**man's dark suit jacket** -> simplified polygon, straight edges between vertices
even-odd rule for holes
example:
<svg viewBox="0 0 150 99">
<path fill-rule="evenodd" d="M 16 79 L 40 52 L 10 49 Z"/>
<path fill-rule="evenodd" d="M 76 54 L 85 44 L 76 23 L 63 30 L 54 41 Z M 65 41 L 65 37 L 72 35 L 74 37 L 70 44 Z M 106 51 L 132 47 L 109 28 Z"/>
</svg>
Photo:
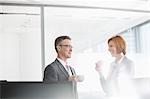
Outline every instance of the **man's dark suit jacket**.
<svg viewBox="0 0 150 99">
<path fill-rule="evenodd" d="M 62 64 L 56 59 L 55 61 L 50 64 L 45 68 L 43 81 L 47 83 L 50 82 L 55 82 L 68 81 L 69 75 L 68 73 Z M 74 73 L 75 75 L 75 71 L 71 66 L 70 69 L 73 75 Z"/>
</svg>

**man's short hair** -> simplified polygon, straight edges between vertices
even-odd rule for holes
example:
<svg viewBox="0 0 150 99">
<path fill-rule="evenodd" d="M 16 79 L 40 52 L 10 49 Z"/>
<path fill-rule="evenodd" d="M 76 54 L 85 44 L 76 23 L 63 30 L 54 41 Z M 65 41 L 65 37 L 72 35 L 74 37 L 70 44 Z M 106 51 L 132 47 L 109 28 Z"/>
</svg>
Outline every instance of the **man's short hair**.
<svg viewBox="0 0 150 99">
<path fill-rule="evenodd" d="M 60 36 L 56 38 L 55 41 L 55 48 L 56 52 L 58 52 L 57 47 L 63 40 L 67 39 L 71 40 L 72 39 L 68 36 Z"/>
</svg>

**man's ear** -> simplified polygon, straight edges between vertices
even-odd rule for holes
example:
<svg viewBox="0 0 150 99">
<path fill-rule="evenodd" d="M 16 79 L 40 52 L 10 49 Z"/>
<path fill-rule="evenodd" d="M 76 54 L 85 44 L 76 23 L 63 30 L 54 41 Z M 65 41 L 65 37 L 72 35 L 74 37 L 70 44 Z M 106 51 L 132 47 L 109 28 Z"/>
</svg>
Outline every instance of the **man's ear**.
<svg viewBox="0 0 150 99">
<path fill-rule="evenodd" d="M 60 51 L 61 47 L 60 49 L 60 46 L 57 46 L 57 50 Z"/>
</svg>

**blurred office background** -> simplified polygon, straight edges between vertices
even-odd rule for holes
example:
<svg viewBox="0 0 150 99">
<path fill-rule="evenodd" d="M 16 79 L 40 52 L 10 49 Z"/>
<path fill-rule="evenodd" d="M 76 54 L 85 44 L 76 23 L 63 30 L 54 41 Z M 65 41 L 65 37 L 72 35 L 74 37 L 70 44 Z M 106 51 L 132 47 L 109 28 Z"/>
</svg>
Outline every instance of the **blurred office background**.
<svg viewBox="0 0 150 99">
<path fill-rule="evenodd" d="M 108 51 L 107 43 L 107 39 L 112 36 L 118 34 L 123 36 L 127 42 L 127 56 L 135 62 L 135 78 L 150 77 L 150 43 L 150 0 L 0 0 L 0 80 L 17 81 L 42 81 L 44 68 L 56 58 L 56 53 L 54 49 L 54 41 L 57 36 L 64 35 L 68 35 L 72 38 L 73 44 L 73 53 L 72 57 L 69 61 L 72 66 L 76 69 L 77 73 L 84 76 L 85 80 L 78 84 L 78 88 L 81 99 L 87 99 L 89 92 L 91 97 L 96 97 L 100 92 L 103 93 L 100 84 L 98 76 L 95 70 L 95 63 L 99 60 L 103 60 L 105 64 L 105 72 L 109 68 L 109 64 L 113 59 Z"/>
</svg>

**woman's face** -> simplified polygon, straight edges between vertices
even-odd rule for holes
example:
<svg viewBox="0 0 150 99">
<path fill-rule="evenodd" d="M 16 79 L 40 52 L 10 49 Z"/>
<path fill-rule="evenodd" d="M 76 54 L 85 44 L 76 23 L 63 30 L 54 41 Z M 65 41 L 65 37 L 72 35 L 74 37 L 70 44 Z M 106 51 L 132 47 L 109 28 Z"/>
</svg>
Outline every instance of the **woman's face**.
<svg viewBox="0 0 150 99">
<path fill-rule="evenodd" d="M 112 56 L 112 57 L 116 57 L 117 55 L 117 51 L 115 43 L 112 41 L 111 40 L 108 44 L 108 49 Z"/>
</svg>

